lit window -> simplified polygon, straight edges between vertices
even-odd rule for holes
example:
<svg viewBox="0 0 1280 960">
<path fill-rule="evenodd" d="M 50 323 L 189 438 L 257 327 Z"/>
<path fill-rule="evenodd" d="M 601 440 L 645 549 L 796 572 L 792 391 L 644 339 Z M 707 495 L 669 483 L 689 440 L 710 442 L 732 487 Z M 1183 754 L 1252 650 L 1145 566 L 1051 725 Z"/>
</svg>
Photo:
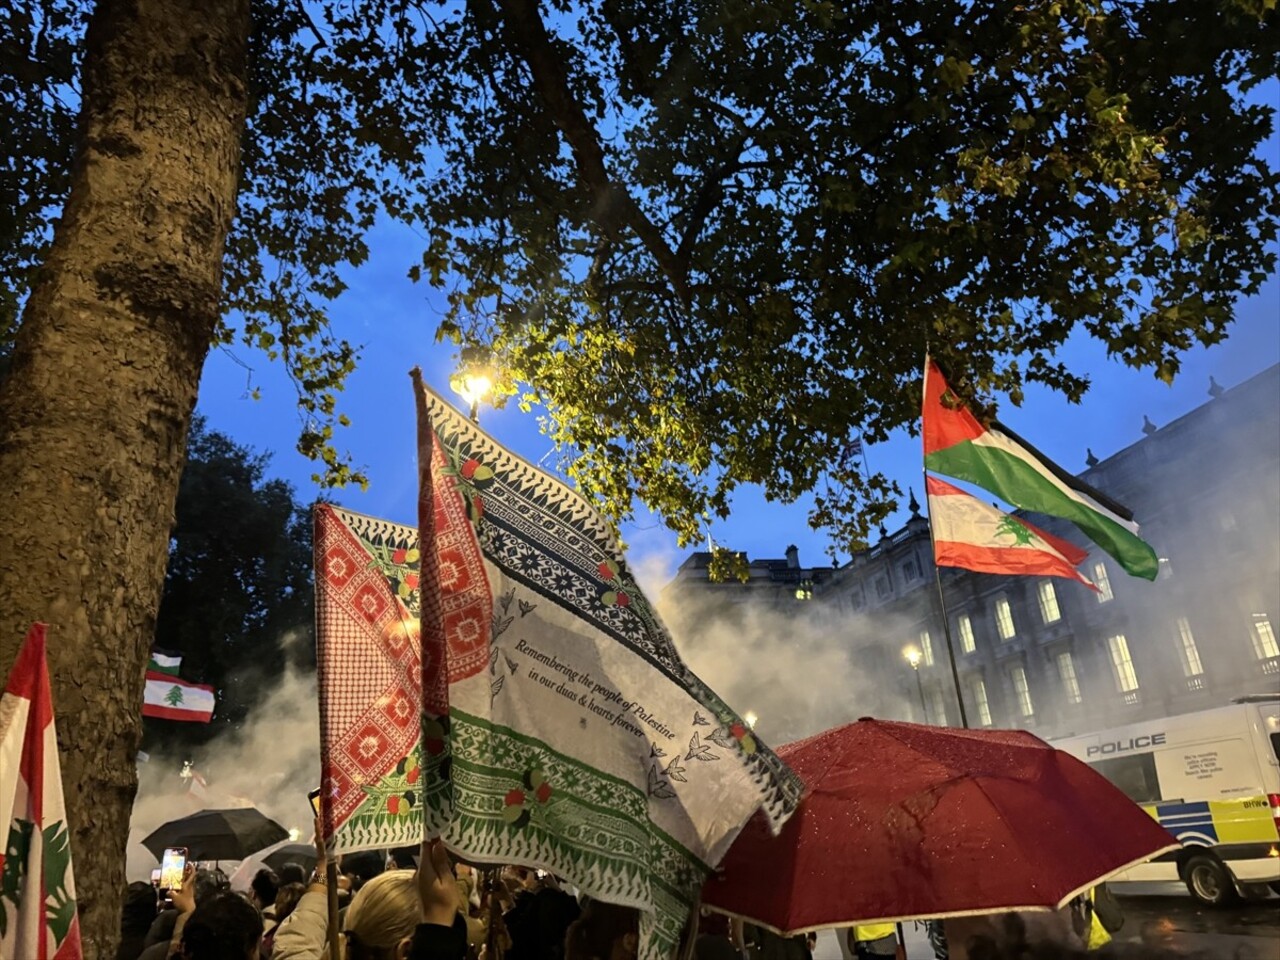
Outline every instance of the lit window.
<svg viewBox="0 0 1280 960">
<path fill-rule="evenodd" d="M 1073 659 L 1070 652 L 1064 652 L 1057 655 L 1057 666 L 1060 679 L 1062 683 L 1064 696 L 1069 704 L 1079 704 L 1083 700 L 1075 669 Z"/>
<path fill-rule="evenodd" d="M 926 722 L 942 726 L 946 726 L 946 713 L 942 693 L 937 687 L 929 689 L 927 697 L 928 707 L 926 711 Z"/>
<path fill-rule="evenodd" d="M 987 727 L 992 726 L 992 718 L 986 689 L 984 681 L 980 678 L 974 680 L 971 686 L 973 696 L 977 709 L 979 721 L 982 726 Z"/>
<path fill-rule="evenodd" d="M 1118 690 L 1123 693 L 1128 693 L 1138 690 L 1139 686 L 1138 681 L 1125 636 L 1119 634 L 1108 638 L 1107 642 L 1110 653 L 1113 670 Z"/>
<path fill-rule="evenodd" d="M 1061 615 L 1054 586 L 1051 581 L 1045 580 L 1039 583 L 1038 588 L 1039 605 L 1043 622 L 1047 624 L 1059 621 Z"/>
<path fill-rule="evenodd" d="M 961 643 L 962 653 L 969 654 L 975 652 L 976 648 L 976 644 L 970 616 L 967 614 L 962 614 L 958 617 L 957 625 Z"/>
<path fill-rule="evenodd" d="M 1099 561 L 1094 563 L 1092 570 L 1092 579 L 1097 589 L 1096 598 L 1099 603 L 1106 603 L 1114 598 L 1105 564 Z"/>
<path fill-rule="evenodd" d="M 1194 677 L 1203 674 L 1203 669 L 1194 637 L 1187 618 L 1181 616 L 1177 621 L 1180 643 L 1179 650 L 1185 677 Z"/>
<path fill-rule="evenodd" d="M 1031 718 L 1034 714 L 1034 709 L 1025 672 L 1022 666 L 1011 667 L 1010 673 L 1020 714 L 1024 718 Z"/>
<path fill-rule="evenodd" d="M 934 666 L 934 656 L 932 648 L 931 637 L 928 629 L 920 631 L 919 638 L 923 664 L 928 667 Z"/>
<path fill-rule="evenodd" d="M 1256 656 L 1260 661 L 1280 656 L 1280 652 L 1274 632 L 1268 616 L 1264 613 L 1252 613 L 1251 635 Z"/>
<path fill-rule="evenodd" d="M 998 632 L 1001 640 L 1009 640 L 1015 636 L 1015 629 L 1010 606 L 1008 599 L 1002 596 L 996 600 L 995 610 Z"/>
</svg>

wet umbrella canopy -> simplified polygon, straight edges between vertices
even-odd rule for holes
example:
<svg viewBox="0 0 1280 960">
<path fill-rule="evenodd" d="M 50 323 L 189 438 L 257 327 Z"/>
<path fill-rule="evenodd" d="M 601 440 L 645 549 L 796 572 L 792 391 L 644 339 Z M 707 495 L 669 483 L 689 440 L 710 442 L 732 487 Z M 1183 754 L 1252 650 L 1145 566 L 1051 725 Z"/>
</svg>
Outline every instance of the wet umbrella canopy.
<svg viewBox="0 0 1280 960">
<path fill-rule="evenodd" d="M 189 861 L 242 860 L 254 852 L 288 838 L 288 831 L 252 807 L 217 810 L 204 810 L 161 825 L 141 842 L 159 860 L 167 847 L 186 847 Z"/>
<path fill-rule="evenodd" d="M 1086 765 L 1026 732 L 961 730 L 865 719 L 778 749 L 778 753 L 805 781 L 810 793 L 776 838 L 757 817 L 743 830 L 702 892 L 704 905 L 787 933 L 864 922 L 1056 907 L 1119 870 L 1179 845 L 1176 840 L 1122 793 Z"/>
</svg>

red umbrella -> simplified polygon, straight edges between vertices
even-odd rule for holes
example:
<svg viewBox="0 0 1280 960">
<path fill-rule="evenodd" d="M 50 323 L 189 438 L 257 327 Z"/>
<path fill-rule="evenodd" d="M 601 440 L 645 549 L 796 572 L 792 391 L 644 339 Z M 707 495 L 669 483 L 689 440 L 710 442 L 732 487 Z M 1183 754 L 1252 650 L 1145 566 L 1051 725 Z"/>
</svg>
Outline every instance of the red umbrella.
<svg viewBox="0 0 1280 960">
<path fill-rule="evenodd" d="M 962 730 L 865 719 L 777 750 L 809 787 L 804 802 L 775 838 L 758 816 L 746 825 L 703 890 L 703 905 L 787 933 L 867 922 L 964 915 L 1022 909 L 1056 908 L 1114 873 L 1179 845 L 1175 839 L 1100 774 L 1027 732 Z"/>
</svg>

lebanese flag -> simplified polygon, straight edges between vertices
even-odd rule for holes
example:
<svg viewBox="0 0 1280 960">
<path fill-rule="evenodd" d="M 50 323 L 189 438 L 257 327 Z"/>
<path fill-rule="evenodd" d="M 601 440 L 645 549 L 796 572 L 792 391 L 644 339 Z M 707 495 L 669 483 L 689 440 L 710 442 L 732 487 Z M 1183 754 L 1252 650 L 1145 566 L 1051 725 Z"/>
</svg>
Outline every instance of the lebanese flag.
<svg viewBox="0 0 1280 960">
<path fill-rule="evenodd" d="M 932 526 L 936 566 L 958 567 L 984 573 L 1037 576 L 1053 576 L 1077 580 L 1093 589 L 1098 589 L 1075 569 L 1087 556 L 1087 552 L 1028 523 L 983 502 L 945 481 L 929 476 L 926 481 L 930 521 Z"/>
<path fill-rule="evenodd" d="M 28 960 L 79 960 L 82 956 L 70 843 L 66 817 L 50 687 L 45 655 L 45 624 L 32 625 L 11 672 L 0 705 L 0 768 L 5 775 L 0 794 L 0 821 L 8 838 L 0 853 L 0 957 Z"/>
<path fill-rule="evenodd" d="M 1083 534 L 1116 559 L 1129 574 L 1155 580 L 1159 566 L 1154 549 L 1140 538 L 1131 512 L 1058 466 L 996 421 L 984 427 L 949 387 L 936 363 L 926 357 L 922 434 L 926 469 L 976 484 L 1018 508 L 1072 521 Z"/>
<path fill-rule="evenodd" d="M 214 687 L 192 683 L 164 673 L 150 670 L 146 673 L 146 681 L 142 716 L 161 719 L 207 723 L 211 720 L 215 706 Z"/>
</svg>

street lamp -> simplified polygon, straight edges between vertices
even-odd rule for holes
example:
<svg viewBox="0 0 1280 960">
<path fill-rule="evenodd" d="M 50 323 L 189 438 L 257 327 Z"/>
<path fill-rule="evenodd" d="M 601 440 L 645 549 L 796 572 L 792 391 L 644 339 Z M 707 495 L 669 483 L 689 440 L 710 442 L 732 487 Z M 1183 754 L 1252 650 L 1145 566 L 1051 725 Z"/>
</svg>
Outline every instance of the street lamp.
<svg viewBox="0 0 1280 960">
<path fill-rule="evenodd" d="M 919 672 L 922 656 L 921 650 L 913 646 L 908 646 L 903 650 L 903 654 L 915 674 L 916 681 L 922 709 L 922 714 L 926 723 L 928 722 L 928 713 Z"/>
<path fill-rule="evenodd" d="M 461 351 L 459 370 L 450 379 L 450 387 L 462 397 L 469 407 L 469 417 L 473 423 L 478 423 L 478 404 L 492 391 L 493 383 L 488 362 L 488 354 L 482 347 L 466 346 Z"/>
<path fill-rule="evenodd" d="M 758 721 L 758 716 L 752 711 L 748 711 L 744 714 L 743 719 L 749 729 L 753 729 Z"/>
</svg>

